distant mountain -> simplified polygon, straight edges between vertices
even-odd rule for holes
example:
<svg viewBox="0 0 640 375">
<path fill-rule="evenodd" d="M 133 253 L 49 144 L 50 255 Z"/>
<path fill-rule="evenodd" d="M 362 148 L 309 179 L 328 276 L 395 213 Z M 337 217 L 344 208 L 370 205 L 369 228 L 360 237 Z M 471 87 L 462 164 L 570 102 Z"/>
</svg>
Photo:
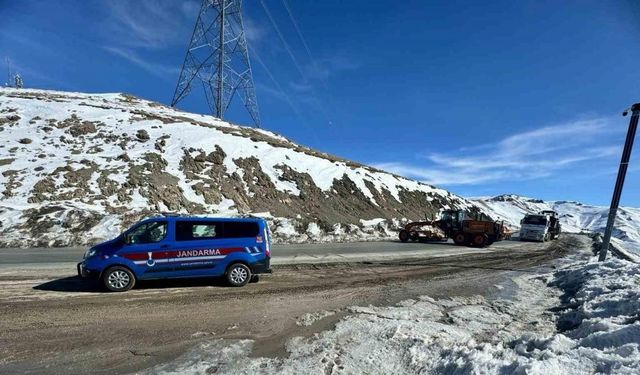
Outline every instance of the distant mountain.
<svg viewBox="0 0 640 375">
<path fill-rule="evenodd" d="M 125 94 L 94 94 L 2 88 L 0 94 L 0 246 L 56 246 L 83 245 L 114 236 L 134 221 L 164 211 L 213 215 L 259 214 L 270 219 L 274 235 L 282 241 L 366 239 L 389 234 L 386 228 L 404 218 L 420 219 L 446 208 L 476 209 L 467 200 L 443 190 L 305 147 L 269 131 L 233 125 L 213 117 L 187 113 Z"/>
<path fill-rule="evenodd" d="M 561 223 L 563 231 L 576 233 L 583 232 L 604 232 L 608 217 L 609 207 L 589 205 L 571 201 L 546 201 L 515 195 L 502 195 L 493 197 L 471 198 L 470 200 L 493 218 L 507 222 L 512 228 L 519 228 L 522 217 L 527 213 L 538 213 L 544 210 L 553 210 L 559 213 Z M 640 254 L 640 208 L 620 207 L 614 228 L 613 236 L 625 242 L 630 251 Z"/>
</svg>

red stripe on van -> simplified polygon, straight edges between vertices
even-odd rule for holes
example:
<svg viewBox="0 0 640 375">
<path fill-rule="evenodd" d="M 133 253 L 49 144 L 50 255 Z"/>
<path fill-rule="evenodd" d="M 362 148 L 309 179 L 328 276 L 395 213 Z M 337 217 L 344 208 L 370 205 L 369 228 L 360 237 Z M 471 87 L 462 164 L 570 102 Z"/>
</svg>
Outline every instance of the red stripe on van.
<svg viewBox="0 0 640 375">
<path fill-rule="evenodd" d="M 203 250 L 205 249 L 185 249 L 183 250 L 172 250 L 164 251 L 158 250 L 152 251 L 152 259 L 157 259 L 178 258 L 179 252 L 188 251 L 192 251 Z M 129 260 L 135 261 L 144 260 L 148 260 L 149 256 L 148 252 L 142 252 L 138 253 L 132 253 L 122 254 L 121 256 Z M 210 249 L 211 250 L 218 250 L 221 255 L 227 255 L 236 252 L 246 252 L 245 248 L 237 247 L 232 248 Z M 207 255 L 201 255 L 204 256 L 209 256 Z"/>
</svg>

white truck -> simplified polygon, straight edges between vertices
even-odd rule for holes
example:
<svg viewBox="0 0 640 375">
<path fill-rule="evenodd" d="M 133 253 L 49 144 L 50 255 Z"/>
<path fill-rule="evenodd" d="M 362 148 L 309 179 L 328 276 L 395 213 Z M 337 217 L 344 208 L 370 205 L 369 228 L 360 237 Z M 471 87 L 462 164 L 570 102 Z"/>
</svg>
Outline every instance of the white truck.
<svg viewBox="0 0 640 375">
<path fill-rule="evenodd" d="M 555 239 L 560 233 L 560 226 L 558 218 L 558 214 L 554 211 L 543 211 L 539 214 L 527 214 L 521 221 L 519 237 L 521 241 L 538 241 L 543 242 Z"/>
</svg>

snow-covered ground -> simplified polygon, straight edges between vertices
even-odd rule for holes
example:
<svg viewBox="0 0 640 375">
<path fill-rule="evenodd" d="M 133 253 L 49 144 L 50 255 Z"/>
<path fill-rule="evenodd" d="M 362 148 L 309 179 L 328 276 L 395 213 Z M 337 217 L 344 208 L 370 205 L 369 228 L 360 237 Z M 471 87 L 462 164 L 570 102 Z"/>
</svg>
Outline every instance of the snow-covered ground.
<svg viewBox="0 0 640 375">
<path fill-rule="evenodd" d="M 501 195 L 494 197 L 471 198 L 471 200 L 494 219 L 503 220 L 513 228 L 519 228 L 521 219 L 528 213 L 538 213 L 544 210 L 553 210 L 559 213 L 562 231 L 573 233 L 587 232 L 592 233 L 598 232 L 603 234 L 607 222 L 609 207 L 596 206 L 570 201 L 546 201 L 515 195 Z M 613 236 L 618 239 L 617 243 L 631 255 L 640 257 L 640 208 L 621 207 L 618 212 L 614 228 Z"/>
<path fill-rule="evenodd" d="M 614 258 L 603 264 L 592 260 L 577 260 L 551 274 L 517 277 L 512 280 L 517 285 L 515 294 L 506 299 L 489 300 L 482 297 L 436 299 L 425 296 L 415 300 L 408 300 L 391 307 L 351 307 L 349 315 L 341 320 L 333 330 L 323 332 L 308 338 L 294 338 L 287 344 L 288 358 L 250 358 L 253 341 L 249 340 L 211 340 L 171 363 L 150 369 L 148 373 L 177 374 L 235 373 L 250 374 L 258 373 L 393 374 L 574 374 L 617 373 L 638 374 L 640 370 L 640 265 Z M 321 312 L 313 316 L 302 317 L 301 322 L 310 325 L 334 312 Z"/>
</svg>

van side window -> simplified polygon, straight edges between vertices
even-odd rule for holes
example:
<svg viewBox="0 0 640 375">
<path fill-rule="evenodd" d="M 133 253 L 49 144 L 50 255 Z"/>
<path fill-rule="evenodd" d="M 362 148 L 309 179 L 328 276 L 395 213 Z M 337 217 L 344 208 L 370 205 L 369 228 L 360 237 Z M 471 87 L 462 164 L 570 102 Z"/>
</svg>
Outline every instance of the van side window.
<svg viewBox="0 0 640 375">
<path fill-rule="evenodd" d="M 203 221 L 205 222 L 187 221 L 178 221 L 176 224 L 176 240 L 179 241 L 202 240 L 207 239 L 218 239 L 222 237 L 222 228 L 223 226 L 221 222 Z"/>
<path fill-rule="evenodd" d="M 167 222 L 163 221 L 156 221 L 143 224 L 135 228 L 127 234 L 128 239 L 130 244 L 140 244 L 153 243 L 161 241 L 166 237 L 167 229 Z"/>
<path fill-rule="evenodd" d="M 201 238 L 216 238 L 218 233 L 216 229 L 217 229 L 217 225 L 214 223 L 208 223 L 204 224 L 196 224 L 192 225 L 192 236 L 194 239 Z"/>
<path fill-rule="evenodd" d="M 176 224 L 176 241 L 187 241 L 213 239 L 234 238 L 249 238 L 259 236 L 259 228 L 256 222 L 234 222 L 198 221 L 178 221 Z"/>
<path fill-rule="evenodd" d="M 253 222 L 224 222 L 224 238 L 242 238 L 257 237 L 259 234 L 259 228 L 257 223 Z"/>
</svg>

